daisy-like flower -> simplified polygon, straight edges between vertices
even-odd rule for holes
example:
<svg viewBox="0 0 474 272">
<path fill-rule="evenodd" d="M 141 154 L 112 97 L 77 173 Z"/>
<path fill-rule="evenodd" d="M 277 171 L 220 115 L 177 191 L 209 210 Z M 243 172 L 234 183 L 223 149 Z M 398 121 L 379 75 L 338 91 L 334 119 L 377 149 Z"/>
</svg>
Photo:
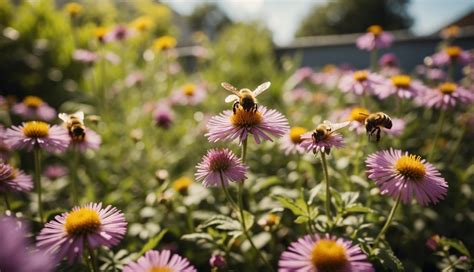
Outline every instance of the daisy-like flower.
<svg viewBox="0 0 474 272">
<path fill-rule="evenodd" d="M 325 121 L 324 123 L 317 126 L 315 130 L 305 133 L 301 135 L 301 139 L 303 140 L 300 145 L 308 152 L 312 151 L 315 154 L 319 152 L 323 152 L 329 154 L 332 147 L 339 148 L 344 145 L 343 137 L 339 133 L 334 132 L 340 128 L 335 128 L 331 122 Z M 341 128 L 347 126 L 350 122 L 334 124 Z"/>
<path fill-rule="evenodd" d="M 343 76 L 342 77 L 339 83 L 339 88 L 344 92 L 351 92 L 357 95 L 363 95 L 367 93 L 373 93 L 375 87 L 383 83 L 384 79 L 383 77 L 374 73 L 364 70 L 360 70 L 352 73 L 349 73 Z"/>
<path fill-rule="evenodd" d="M 389 77 L 399 74 L 400 74 L 399 63 L 398 58 L 392 53 L 387 53 L 383 55 L 382 55 L 380 59 L 379 60 L 379 66 L 381 67 L 380 72 L 381 75 Z"/>
<path fill-rule="evenodd" d="M 472 60 L 472 56 L 471 55 L 468 51 L 464 51 L 461 47 L 457 46 L 449 46 L 444 48 L 440 51 L 432 56 L 433 64 L 437 66 L 443 66 L 451 64 L 456 63 L 463 65 L 468 63 Z"/>
<path fill-rule="evenodd" d="M 293 272 L 300 271 L 323 272 L 330 271 L 351 272 L 365 272 L 374 271 L 372 264 L 368 262 L 366 254 L 362 251 L 358 245 L 353 245 L 351 241 L 335 237 L 328 234 L 322 235 L 315 234 L 305 236 L 292 243 L 287 250 L 282 253 L 278 264 L 279 268 L 278 272 Z"/>
<path fill-rule="evenodd" d="M 106 34 L 105 39 L 108 42 L 118 41 L 122 41 L 127 39 L 131 37 L 134 33 L 126 26 L 122 25 L 117 25 L 113 30 Z"/>
<path fill-rule="evenodd" d="M 193 181 L 188 177 L 183 176 L 173 181 L 171 187 L 172 185 L 173 190 L 183 195 L 187 195 L 189 187 L 192 185 Z"/>
<path fill-rule="evenodd" d="M 83 9 L 83 6 L 77 3 L 73 2 L 72 2 L 65 5 L 65 11 L 73 18 L 79 16 Z"/>
<path fill-rule="evenodd" d="M 178 89 L 173 92 L 171 100 L 173 104 L 184 105 L 196 105 L 200 103 L 205 99 L 207 95 L 206 91 L 202 85 L 200 84 L 196 85 L 196 84 L 189 83 L 184 85 L 179 89 Z"/>
<path fill-rule="evenodd" d="M 172 36 L 167 35 L 163 36 L 154 40 L 153 45 L 153 49 L 157 52 L 165 51 L 176 47 L 177 41 L 173 36 Z"/>
<path fill-rule="evenodd" d="M 58 164 L 53 164 L 55 165 L 51 165 L 47 166 L 43 172 L 43 175 L 52 180 L 55 180 L 68 174 L 68 170 L 67 168 L 63 166 Z"/>
<path fill-rule="evenodd" d="M 445 28 L 441 30 L 440 35 L 443 39 L 451 39 L 455 38 L 459 36 L 461 32 L 461 29 L 456 25 L 452 25 L 450 26 Z"/>
<path fill-rule="evenodd" d="M 349 125 L 349 130 L 355 131 L 358 134 L 362 134 L 366 133 L 365 125 L 365 121 L 368 116 L 370 113 L 368 109 L 361 107 L 353 107 L 353 108 L 343 112 L 347 113 L 346 114 L 344 121 L 351 121 Z"/>
<path fill-rule="evenodd" d="M 153 21 L 151 17 L 147 16 L 142 16 L 136 19 L 132 22 L 132 26 L 141 32 L 144 32 L 150 29 L 153 25 Z"/>
<path fill-rule="evenodd" d="M 50 126 L 49 124 L 39 121 L 29 121 L 31 122 L 26 122 L 19 126 L 14 126 L 6 130 L 5 137 L 5 142 L 13 148 L 16 149 L 24 149 L 31 152 L 35 146 L 50 152 L 62 151 L 66 150 L 70 142 L 69 132 L 63 127 L 55 125 Z"/>
<path fill-rule="evenodd" d="M 446 109 L 455 107 L 457 103 L 462 104 L 467 104 L 472 103 L 474 99 L 474 95 L 469 91 L 461 86 L 455 83 L 451 82 L 444 82 L 434 89 L 428 89 L 421 94 L 417 99 L 417 103 L 425 106 L 429 108 L 435 107 L 434 108 L 446 110 Z"/>
<path fill-rule="evenodd" d="M 102 27 L 100 26 L 95 28 L 93 33 L 95 37 L 98 41 L 102 43 L 106 42 L 106 36 L 108 33 L 108 29 L 106 27 Z"/>
<path fill-rule="evenodd" d="M 24 192 L 31 191 L 33 187 L 32 177 L 25 174 L 22 170 L 16 169 L 8 164 L 0 163 L 0 192 Z"/>
<path fill-rule="evenodd" d="M 74 207 L 71 212 L 67 212 L 57 216 L 52 221 L 48 222 L 37 237 L 37 245 L 39 249 L 55 256 L 61 261 L 66 256 L 70 263 L 81 257 L 85 247 L 92 249 L 100 246 L 104 246 L 109 248 L 118 244 L 125 235 L 127 223 L 122 212 L 110 205 L 102 209 L 102 203 L 91 203 L 80 207 Z"/>
<path fill-rule="evenodd" d="M 318 85 L 322 85 L 330 89 L 337 87 L 337 85 L 341 76 L 341 71 L 337 66 L 330 64 L 324 66 L 321 70 L 321 71 L 314 73 L 311 77 L 312 84 L 313 83 Z"/>
<path fill-rule="evenodd" d="M 0 271 L 25 272 L 29 272 L 33 271 L 38 272 L 44 272 L 53 271 L 54 266 L 50 257 L 43 254 L 41 252 L 28 250 L 31 248 L 30 242 L 26 239 L 27 235 L 27 230 L 23 222 L 20 222 L 10 217 L 0 217 L 0 230 L 2 234 L 0 236 L 0 244 L 2 245 L 0 248 Z"/>
<path fill-rule="evenodd" d="M 16 104 L 12 108 L 13 113 L 25 119 L 30 120 L 39 119 L 37 120 L 49 121 L 55 118 L 56 114 L 56 111 L 40 98 L 36 96 L 26 96 L 22 102 Z"/>
<path fill-rule="evenodd" d="M 235 115 L 232 110 L 227 110 L 218 115 L 211 118 L 207 125 L 208 131 L 209 131 L 206 135 L 210 142 L 216 142 L 220 140 L 231 141 L 238 138 L 240 143 L 246 140 L 249 134 L 252 134 L 255 141 L 258 145 L 263 140 L 273 141 L 270 136 L 279 137 L 283 136 L 289 129 L 289 125 L 287 120 L 282 114 L 277 111 L 272 109 L 270 110 L 263 106 L 259 106 L 257 111 L 247 111 L 240 107 L 237 109 Z"/>
<path fill-rule="evenodd" d="M 8 160 L 11 156 L 11 147 L 6 143 L 5 142 L 5 135 L 6 131 L 4 127 L 0 124 L 0 162 L 3 161 L 8 161 Z"/>
<path fill-rule="evenodd" d="M 313 74 L 313 72 L 312 68 L 308 67 L 302 67 L 295 71 L 295 73 L 288 78 L 283 87 L 283 90 L 290 90 L 294 88 L 299 84 L 304 81 L 310 79 Z"/>
<path fill-rule="evenodd" d="M 292 127 L 289 131 L 281 140 L 281 147 L 285 154 L 285 155 L 294 154 L 301 154 L 305 153 L 305 149 L 300 145 L 303 140 L 301 136 L 308 131 L 306 130 L 308 129 L 301 127 Z"/>
<path fill-rule="evenodd" d="M 226 187 L 231 182 L 240 182 L 246 179 L 246 173 L 248 168 L 242 162 L 231 150 L 226 148 L 224 149 L 213 149 L 209 150 L 200 163 L 196 167 L 197 171 L 195 175 L 197 181 L 202 182 L 205 187 L 216 187 L 221 186 L 221 181 Z"/>
<path fill-rule="evenodd" d="M 391 95 L 396 95 L 401 98 L 408 99 L 414 97 L 418 94 L 424 91 L 427 88 L 421 82 L 417 80 L 413 80 L 410 76 L 406 75 L 396 75 L 387 80 L 382 84 L 377 85 L 373 92 L 381 99 L 384 99 Z"/>
<path fill-rule="evenodd" d="M 390 47 L 393 42 L 394 38 L 392 34 L 385 32 L 381 26 L 377 25 L 373 25 L 367 28 L 367 32 L 358 38 L 356 42 L 357 47 L 362 50 L 371 51 L 375 49 L 381 49 L 385 48 Z"/>
<path fill-rule="evenodd" d="M 140 257 L 136 262 L 130 262 L 125 268 L 124 266 L 123 272 L 149 272 L 153 271 L 174 272 L 197 272 L 196 268 L 192 265 L 191 265 L 187 259 L 176 254 L 172 254 L 169 250 L 155 251 L 157 250 L 151 250 L 146 252 L 144 256 Z"/>
<path fill-rule="evenodd" d="M 154 110 L 153 111 L 153 115 L 155 122 L 156 125 L 164 129 L 169 129 L 173 123 L 175 118 L 173 112 L 169 106 L 168 107 L 167 103 L 161 102 L 156 105 Z"/>
<path fill-rule="evenodd" d="M 94 150 L 98 150 L 100 146 L 101 142 L 101 136 L 94 131 L 88 128 L 85 128 L 85 136 L 82 138 L 78 138 L 72 137 L 70 147 L 73 149 L 79 150 L 80 152 L 84 152 L 89 149 Z"/>
<path fill-rule="evenodd" d="M 426 205 L 431 203 L 435 204 L 444 198 L 447 193 L 448 184 L 435 167 L 420 157 L 400 150 L 389 149 L 369 155 L 366 161 L 368 177 L 374 180 L 379 187 L 382 195 L 388 194 L 395 199 L 399 197 L 404 204 L 411 202 L 414 195 L 418 203 L 422 205 Z"/>
</svg>

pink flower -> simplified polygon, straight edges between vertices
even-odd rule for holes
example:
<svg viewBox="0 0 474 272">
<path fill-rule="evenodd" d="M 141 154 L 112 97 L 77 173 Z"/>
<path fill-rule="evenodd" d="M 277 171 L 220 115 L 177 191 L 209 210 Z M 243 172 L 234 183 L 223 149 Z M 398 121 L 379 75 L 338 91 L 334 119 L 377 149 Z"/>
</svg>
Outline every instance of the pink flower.
<svg viewBox="0 0 474 272">
<path fill-rule="evenodd" d="M 226 187 L 231 182 L 242 182 L 246 177 L 247 167 L 242 162 L 233 152 L 228 149 L 210 149 L 203 158 L 201 162 L 196 166 L 197 170 L 196 175 L 195 173 L 196 180 L 202 182 L 205 187 L 220 187 L 222 182 Z"/>
<path fill-rule="evenodd" d="M 35 119 L 39 120 L 48 121 L 53 120 L 56 116 L 56 111 L 40 98 L 35 96 L 26 96 L 21 103 L 14 105 L 12 109 L 13 113 L 20 116 L 25 119 L 29 120 L 33 120 Z"/>
<path fill-rule="evenodd" d="M 412 155 L 407 152 L 403 152 L 399 150 L 390 149 L 390 150 L 379 151 L 369 156 L 366 161 L 368 177 L 376 182 L 380 189 L 382 195 L 388 194 L 395 199 L 400 197 L 402 202 L 406 204 L 411 202 L 413 195 L 421 205 L 426 205 L 431 203 L 435 204 L 444 198 L 447 193 L 448 184 L 434 166 L 418 156 Z"/>
<path fill-rule="evenodd" d="M 312 68 L 308 67 L 302 67 L 295 71 L 295 73 L 290 76 L 284 84 L 283 89 L 286 90 L 290 90 L 294 88 L 299 84 L 305 80 L 306 80 L 310 79 L 313 74 L 313 72 Z"/>
<path fill-rule="evenodd" d="M 171 254 L 170 250 L 165 250 L 159 251 L 151 250 L 146 252 L 144 256 L 140 257 L 136 262 L 131 262 L 126 266 L 124 267 L 123 272 L 146 272 L 155 271 L 186 272 L 197 272 L 196 268 L 190 264 L 187 259 L 176 254 Z"/>
<path fill-rule="evenodd" d="M 206 135 L 210 142 L 225 141 L 231 141 L 238 138 L 240 143 L 247 139 L 248 135 L 252 134 L 256 143 L 258 144 L 263 140 L 273 141 L 270 136 L 279 137 L 283 136 L 288 131 L 289 127 L 287 119 L 282 114 L 275 110 L 270 110 L 263 106 L 259 106 L 257 111 L 247 111 L 241 108 L 238 108 L 235 114 L 230 110 L 227 110 L 218 115 L 211 118 L 207 126 L 209 132 Z"/>
<path fill-rule="evenodd" d="M 73 208 L 71 212 L 67 212 L 57 216 L 52 221 L 48 222 L 37 237 L 37 245 L 39 249 L 55 256 L 61 261 L 65 256 L 71 264 L 78 258 L 82 258 L 83 249 L 87 246 L 91 249 L 101 246 L 110 247 L 117 245 L 125 235 L 127 223 L 122 212 L 111 206 L 102 208 L 102 203 L 92 203 L 79 207 Z"/>
<path fill-rule="evenodd" d="M 53 164 L 55 165 L 50 165 L 46 167 L 43 173 L 43 175 L 52 180 L 55 180 L 68 174 L 68 170 L 67 168 L 63 166 L 58 164 Z"/>
<path fill-rule="evenodd" d="M 377 74 L 364 70 L 359 70 L 361 71 L 356 71 L 352 73 L 348 73 L 343 76 L 342 77 L 339 83 L 339 88 L 344 92 L 351 92 L 357 95 L 363 95 L 368 93 L 369 94 L 373 93 L 376 86 L 381 84 L 384 82 L 385 78 Z"/>
<path fill-rule="evenodd" d="M 349 121 L 344 123 L 334 124 L 328 121 L 324 121 L 324 123 L 317 126 L 315 130 L 313 131 L 302 134 L 301 137 L 302 141 L 300 145 L 308 152 L 312 151 L 315 154 L 319 152 L 323 152 L 329 154 L 332 147 L 339 148 L 344 145 L 343 137 L 338 133 L 334 131 L 337 130 L 336 126 L 344 127 L 350 124 Z"/>
<path fill-rule="evenodd" d="M 99 56 L 95 53 L 91 51 L 83 49 L 78 49 L 73 52 L 73 59 L 80 62 L 87 64 L 92 64 L 96 62 L 99 58 Z"/>
<path fill-rule="evenodd" d="M 207 96 L 206 90 L 205 90 L 203 85 L 201 84 L 198 85 L 190 83 L 182 86 L 181 88 L 174 91 L 171 97 L 171 101 L 173 104 L 184 105 L 196 105 L 202 102 Z"/>
<path fill-rule="evenodd" d="M 162 102 L 155 105 L 155 109 L 153 111 L 153 115 L 155 122 L 156 125 L 164 129 L 169 129 L 173 123 L 175 118 L 173 112 L 169 106 L 166 103 Z"/>
<path fill-rule="evenodd" d="M 89 149 L 94 150 L 98 150 L 102 141 L 101 136 L 94 131 L 88 128 L 85 128 L 85 133 L 84 137 L 80 138 L 75 137 L 71 137 L 71 142 L 70 147 L 75 150 L 77 150 L 81 152 L 84 152 Z"/>
<path fill-rule="evenodd" d="M 419 97 L 418 96 L 416 100 L 418 104 L 423 105 L 428 108 L 432 108 L 441 109 L 445 110 L 449 108 L 454 108 L 458 104 L 471 104 L 474 100 L 474 94 L 463 87 L 455 83 L 451 82 L 444 82 L 436 88 L 432 89 L 428 89 L 421 93 Z"/>
<path fill-rule="evenodd" d="M 8 164 L 4 163 L 0 163 L 0 192 L 27 192 L 32 190 L 33 186 L 32 177 L 25 174 L 22 170 L 16 169 Z"/>
<path fill-rule="evenodd" d="M 368 32 L 357 38 L 356 44 L 358 48 L 362 50 L 371 51 L 375 49 L 381 49 L 390 47 L 393 42 L 394 38 L 392 34 L 385 32 L 381 27 L 377 25 L 372 25 L 367 30 Z"/>
<path fill-rule="evenodd" d="M 14 126 L 6 130 L 5 137 L 5 143 L 15 149 L 24 149 L 31 152 L 35 146 L 50 152 L 61 152 L 66 150 L 70 143 L 70 139 L 69 134 L 66 128 L 55 125 L 51 126 L 49 124 L 39 121 L 30 121 L 22 124 L 21 126 Z"/>
<path fill-rule="evenodd" d="M 315 234 L 305 236 L 292 243 L 287 250 L 283 252 L 278 263 L 279 268 L 278 272 L 289 272 L 306 271 L 310 272 L 329 271 L 352 272 L 369 272 L 374 271 L 372 264 L 368 262 L 366 254 L 362 251 L 358 245 L 353 245 L 350 241 L 327 234 L 323 235 Z"/>
<path fill-rule="evenodd" d="M 303 154 L 305 153 L 305 149 L 300 145 L 303 140 L 302 135 L 308 131 L 305 128 L 301 127 L 292 127 L 286 135 L 281 138 L 281 149 L 284 151 L 285 155 L 296 154 Z"/>
<path fill-rule="evenodd" d="M 437 66 L 443 66 L 454 63 L 458 63 L 462 65 L 467 64 L 471 61 L 472 61 L 472 57 L 470 53 L 457 46 L 449 46 L 444 48 L 440 51 L 432 56 L 433 64 Z"/>
</svg>

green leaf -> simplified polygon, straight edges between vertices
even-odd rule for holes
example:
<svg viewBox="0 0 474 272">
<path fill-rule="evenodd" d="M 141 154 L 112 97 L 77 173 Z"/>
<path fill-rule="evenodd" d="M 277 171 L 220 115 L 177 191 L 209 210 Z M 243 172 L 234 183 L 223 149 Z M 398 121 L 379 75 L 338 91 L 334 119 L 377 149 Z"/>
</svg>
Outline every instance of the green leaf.
<svg viewBox="0 0 474 272">
<path fill-rule="evenodd" d="M 244 213 L 245 225 L 247 230 L 251 229 L 251 228 L 254 224 L 255 218 L 252 214 L 246 211 L 244 211 Z"/>
<path fill-rule="evenodd" d="M 274 197 L 283 207 L 288 209 L 292 211 L 294 215 L 300 216 L 301 215 L 307 215 L 305 208 L 306 207 L 301 207 L 296 204 L 295 205 L 295 201 L 289 198 L 282 196 L 274 196 Z"/>
<path fill-rule="evenodd" d="M 239 221 L 233 219 L 227 216 L 221 215 L 216 215 L 200 225 L 199 225 L 198 229 L 203 229 L 208 227 L 211 226 L 215 226 L 216 229 L 231 231 L 236 230 L 241 230 L 241 226 Z"/>
<path fill-rule="evenodd" d="M 396 257 L 391 249 L 387 248 L 381 248 L 377 250 L 376 254 L 382 264 L 386 267 L 391 271 L 405 271 L 402 262 Z"/>
<path fill-rule="evenodd" d="M 146 252 L 150 250 L 155 248 L 162 239 L 167 232 L 169 230 L 165 229 L 149 240 L 143 247 L 139 253 L 137 257 L 139 257 L 141 256 Z"/>
<path fill-rule="evenodd" d="M 209 234 L 205 233 L 192 233 L 190 234 L 186 234 L 181 236 L 182 241 L 183 240 L 192 241 L 204 240 L 209 241 L 213 241 L 213 237 Z"/>
<path fill-rule="evenodd" d="M 471 257 L 471 255 L 469 251 L 463 243 L 464 242 L 457 240 L 444 238 L 440 240 L 441 244 L 446 245 L 455 249 L 462 254 L 466 256 Z"/>
<path fill-rule="evenodd" d="M 365 207 L 359 204 L 354 204 L 347 207 L 346 206 L 345 213 L 372 213 L 375 211 L 367 207 Z"/>
<path fill-rule="evenodd" d="M 310 193 L 308 203 L 310 206 L 313 203 L 314 199 L 321 191 L 323 187 L 323 184 L 321 183 L 317 185 L 312 189 L 311 188 Z"/>
<path fill-rule="evenodd" d="M 293 221 L 298 224 L 302 224 L 308 222 L 309 220 L 310 219 L 306 216 L 299 216 Z"/>
</svg>

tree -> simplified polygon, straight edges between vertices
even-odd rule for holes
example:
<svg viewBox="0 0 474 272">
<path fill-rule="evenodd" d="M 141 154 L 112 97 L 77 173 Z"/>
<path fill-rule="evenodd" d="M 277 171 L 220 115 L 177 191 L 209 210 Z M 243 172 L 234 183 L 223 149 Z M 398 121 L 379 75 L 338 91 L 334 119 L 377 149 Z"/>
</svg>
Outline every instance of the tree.
<svg viewBox="0 0 474 272">
<path fill-rule="evenodd" d="M 204 3 L 204 4 L 197 6 L 194 10 L 192 14 L 188 16 L 188 21 L 193 31 L 201 31 L 205 32 L 208 36 L 212 38 L 226 26 L 230 25 L 232 22 L 228 17 L 216 4 L 208 3 Z"/>
<path fill-rule="evenodd" d="M 370 25 L 377 24 L 388 30 L 401 29 L 405 29 L 412 25 L 412 19 L 407 12 L 406 7 L 410 0 L 333 0 L 322 6 L 315 6 L 308 16 L 302 22 L 296 34 L 297 37 L 306 36 L 337 34 L 365 32 Z"/>
</svg>

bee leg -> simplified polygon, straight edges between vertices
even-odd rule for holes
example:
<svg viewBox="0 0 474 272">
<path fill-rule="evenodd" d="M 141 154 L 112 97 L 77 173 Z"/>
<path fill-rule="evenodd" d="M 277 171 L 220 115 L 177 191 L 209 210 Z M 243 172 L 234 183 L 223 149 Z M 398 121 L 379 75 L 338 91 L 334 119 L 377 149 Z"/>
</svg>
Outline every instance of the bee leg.
<svg viewBox="0 0 474 272">
<path fill-rule="evenodd" d="M 380 127 L 377 127 L 376 130 L 377 131 L 376 136 L 376 142 L 379 142 L 380 140 L 381 131 Z"/>
<path fill-rule="evenodd" d="M 237 101 L 233 104 L 233 112 L 235 115 L 238 108 L 240 103 Z"/>
<path fill-rule="evenodd" d="M 258 108 L 258 104 L 256 102 L 254 105 L 254 112 L 257 112 Z"/>
</svg>

